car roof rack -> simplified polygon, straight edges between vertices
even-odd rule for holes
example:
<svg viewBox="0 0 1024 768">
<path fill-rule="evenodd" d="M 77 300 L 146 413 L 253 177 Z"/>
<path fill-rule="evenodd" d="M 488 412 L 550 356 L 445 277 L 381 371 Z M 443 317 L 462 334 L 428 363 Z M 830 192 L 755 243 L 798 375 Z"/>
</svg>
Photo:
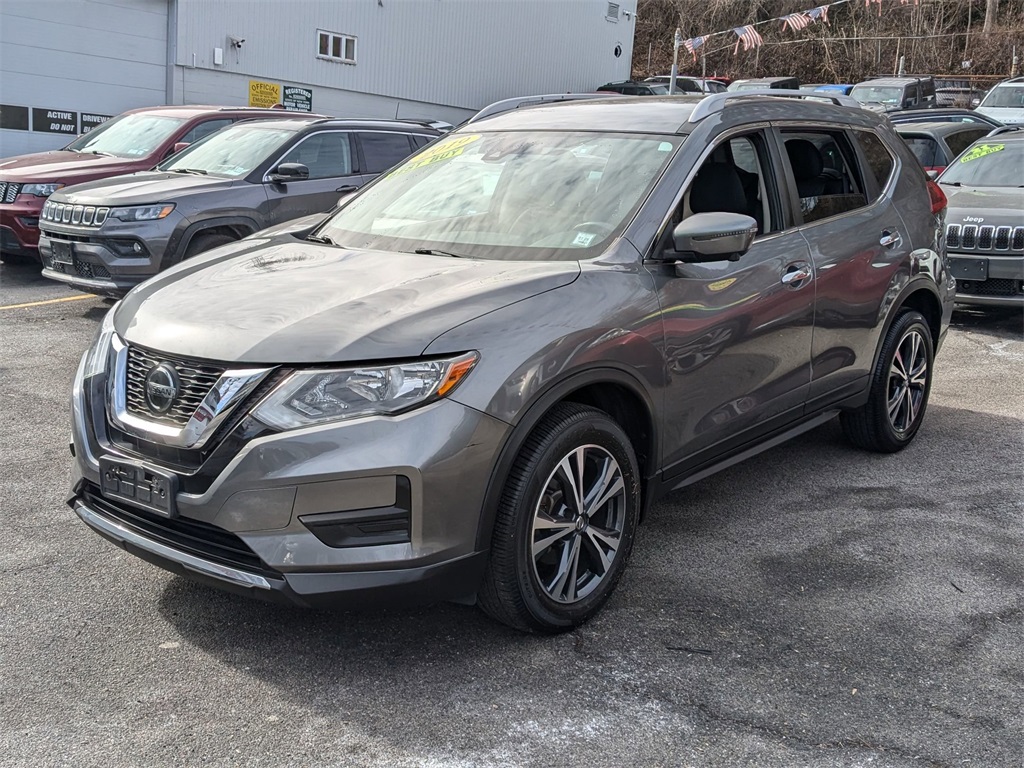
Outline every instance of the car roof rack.
<svg viewBox="0 0 1024 768">
<path fill-rule="evenodd" d="M 802 99 L 831 102 L 835 105 L 860 109 L 862 105 L 854 99 L 847 95 L 822 91 L 802 91 L 778 89 L 755 89 L 749 90 L 711 94 L 700 101 L 690 115 L 687 122 L 694 123 L 723 110 L 726 102 L 732 99 L 743 98 L 754 96 L 765 96 Z"/>
<path fill-rule="evenodd" d="M 535 95 L 511 98 L 492 103 L 479 111 L 462 124 L 466 125 L 502 113 L 524 107 L 568 101 L 594 99 L 621 98 L 620 94 L 609 92 L 595 92 L 593 93 L 568 93 Z"/>
<path fill-rule="evenodd" d="M 1015 132 L 1024 130 L 1024 126 L 1016 125 L 1004 125 L 992 129 L 985 137 L 990 137 L 1009 132 Z"/>
</svg>

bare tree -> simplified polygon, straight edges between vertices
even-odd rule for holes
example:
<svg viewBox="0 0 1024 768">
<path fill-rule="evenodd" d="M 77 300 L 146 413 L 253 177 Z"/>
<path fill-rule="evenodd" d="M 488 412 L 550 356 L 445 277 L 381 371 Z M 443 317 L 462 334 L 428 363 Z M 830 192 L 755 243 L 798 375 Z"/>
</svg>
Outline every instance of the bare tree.
<svg viewBox="0 0 1024 768">
<path fill-rule="evenodd" d="M 986 8 L 983 29 L 983 34 L 988 37 L 996 24 L 998 13 L 999 0 L 986 0 Z"/>
</svg>

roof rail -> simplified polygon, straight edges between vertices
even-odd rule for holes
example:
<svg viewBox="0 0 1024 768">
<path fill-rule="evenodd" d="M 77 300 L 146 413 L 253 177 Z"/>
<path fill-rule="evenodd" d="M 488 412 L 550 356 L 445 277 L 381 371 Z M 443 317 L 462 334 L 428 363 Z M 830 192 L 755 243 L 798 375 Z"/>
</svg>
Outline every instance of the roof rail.
<svg viewBox="0 0 1024 768">
<path fill-rule="evenodd" d="M 743 98 L 750 96 L 765 96 L 806 99 L 820 101 L 828 101 L 838 106 L 861 108 L 861 104 L 851 97 L 841 94 L 833 94 L 823 91 L 801 91 L 778 89 L 755 89 L 721 93 L 708 95 L 699 102 L 688 118 L 688 122 L 693 123 L 723 110 L 726 102 L 732 99 Z"/>
<path fill-rule="evenodd" d="M 492 103 L 482 109 L 463 123 L 463 125 L 473 123 L 488 117 L 523 107 L 566 101 L 597 99 L 616 97 L 621 97 L 619 93 L 605 92 L 595 92 L 593 93 L 568 93 L 535 95 L 511 98 Z"/>
<path fill-rule="evenodd" d="M 1015 132 L 1024 130 L 1024 126 L 1016 125 L 1002 125 L 991 130 L 985 137 L 990 137 L 1009 132 Z"/>
</svg>

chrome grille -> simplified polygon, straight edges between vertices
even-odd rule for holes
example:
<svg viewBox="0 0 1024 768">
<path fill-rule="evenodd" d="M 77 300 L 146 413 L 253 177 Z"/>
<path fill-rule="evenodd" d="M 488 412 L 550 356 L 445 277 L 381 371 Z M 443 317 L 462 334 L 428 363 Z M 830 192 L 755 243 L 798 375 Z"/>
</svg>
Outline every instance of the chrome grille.
<svg viewBox="0 0 1024 768">
<path fill-rule="evenodd" d="M 974 225 L 963 226 L 961 237 L 961 247 L 969 249 L 975 248 L 977 243 L 977 233 L 978 227 Z"/>
<path fill-rule="evenodd" d="M 68 223 L 75 225 L 90 227 L 99 227 L 107 220 L 110 208 L 104 207 L 76 205 L 47 201 L 44 205 L 40 216 L 41 222 Z"/>
<path fill-rule="evenodd" d="M 971 250 L 1024 251 L 1024 227 L 999 226 L 987 225 L 981 226 L 951 224 L 947 226 L 945 238 L 947 249 L 956 250 Z"/>
<path fill-rule="evenodd" d="M 128 347 L 126 382 L 126 404 L 128 412 L 148 420 L 184 427 L 225 369 L 196 361 L 157 355 L 136 347 Z M 171 364 L 179 376 L 180 384 L 179 393 L 169 410 L 163 414 L 156 414 L 150 411 L 145 398 L 145 380 L 150 371 L 162 362 Z"/>
<path fill-rule="evenodd" d="M 986 225 L 979 228 L 978 235 L 977 246 L 979 249 L 988 250 L 992 248 L 995 229 L 993 226 Z"/>
<path fill-rule="evenodd" d="M 0 181 L 0 202 L 7 203 L 13 203 L 24 185 L 20 183 L 6 182 Z"/>
</svg>

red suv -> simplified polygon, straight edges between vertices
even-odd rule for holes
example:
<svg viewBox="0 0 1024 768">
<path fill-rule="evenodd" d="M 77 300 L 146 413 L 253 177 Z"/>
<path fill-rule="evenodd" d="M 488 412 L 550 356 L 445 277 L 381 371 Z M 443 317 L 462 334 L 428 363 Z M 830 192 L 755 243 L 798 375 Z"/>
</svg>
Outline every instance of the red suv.
<svg viewBox="0 0 1024 768">
<path fill-rule="evenodd" d="M 59 150 L 25 155 L 0 160 L 0 251 L 38 258 L 39 216 L 46 198 L 59 188 L 88 181 L 149 169 L 185 144 L 193 142 L 234 122 L 255 117 L 281 117 L 279 110 L 232 107 L 188 106 L 168 106 L 132 110 L 113 118 Z"/>
</svg>

